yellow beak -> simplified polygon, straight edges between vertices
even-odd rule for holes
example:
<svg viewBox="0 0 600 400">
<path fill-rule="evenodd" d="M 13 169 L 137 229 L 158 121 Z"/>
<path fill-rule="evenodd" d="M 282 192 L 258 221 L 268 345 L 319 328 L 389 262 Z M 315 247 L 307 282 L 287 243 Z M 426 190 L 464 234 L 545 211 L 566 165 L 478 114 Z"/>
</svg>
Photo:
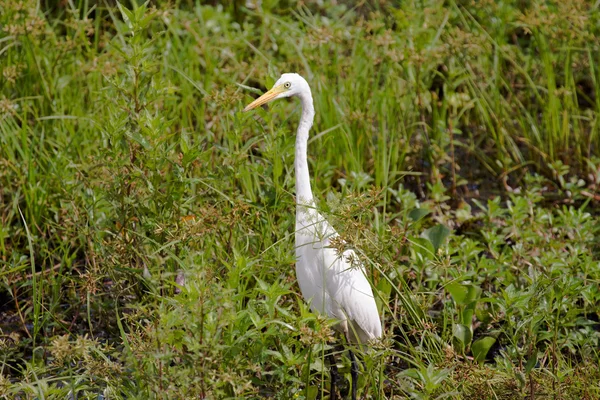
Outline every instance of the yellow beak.
<svg viewBox="0 0 600 400">
<path fill-rule="evenodd" d="M 246 112 L 267 103 L 273 100 L 280 94 L 288 90 L 282 84 L 273 88 L 255 100 L 244 108 L 243 112 Z"/>
</svg>

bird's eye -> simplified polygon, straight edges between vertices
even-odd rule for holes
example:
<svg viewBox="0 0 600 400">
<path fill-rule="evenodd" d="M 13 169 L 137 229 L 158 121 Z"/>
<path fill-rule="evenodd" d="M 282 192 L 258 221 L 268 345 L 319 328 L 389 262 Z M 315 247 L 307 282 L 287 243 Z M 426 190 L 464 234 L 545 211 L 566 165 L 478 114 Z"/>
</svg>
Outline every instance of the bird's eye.
<svg viewBox="0 0 600 400">
<path fill-rule="evenodd" d="M 288 89 L 291 87 L 291 83 L 290 82 L 286 82 L 284 85 L 285 88 Z"/>
</svg>

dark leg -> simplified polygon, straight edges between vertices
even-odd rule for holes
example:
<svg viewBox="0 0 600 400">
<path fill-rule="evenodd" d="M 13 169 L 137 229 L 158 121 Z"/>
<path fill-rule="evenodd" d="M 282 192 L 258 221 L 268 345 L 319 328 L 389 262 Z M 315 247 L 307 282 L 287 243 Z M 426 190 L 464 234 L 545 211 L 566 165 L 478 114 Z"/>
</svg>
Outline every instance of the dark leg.
<svg viewBox="0 0 600 400">
<path fill-rule="evenodd" d="M 330 365 L 330 372 L 331 384 L 329 400 L 336 400 L 337 396 L 336 387 L 339 380 L 339 376 L 335 358 L 331 352 L 328 356 L 328 358 Z"/>
<path fill-rule="evenodd" d="M 351 367 L 352 389 L 352 400 L 356 400 L 357 398 L 357 394 L 358 372 L 358 365 L 355 357 L 352 351 L 349 348 L 349 354 L 351 361 Z"/>
</svg>

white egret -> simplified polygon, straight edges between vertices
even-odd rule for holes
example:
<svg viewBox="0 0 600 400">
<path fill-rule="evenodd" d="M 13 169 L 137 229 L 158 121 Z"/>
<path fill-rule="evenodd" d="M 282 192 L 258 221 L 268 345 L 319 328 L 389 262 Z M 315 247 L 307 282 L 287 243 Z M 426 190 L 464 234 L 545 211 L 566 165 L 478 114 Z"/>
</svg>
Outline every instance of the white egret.
<svg viewBox="0 0 600 400">
<path fill-rule="evenodd" d="M 349 342 L 362 344 L 381 337 L 382 331 L 381 321 L 371 287 L 365 275 L 364 267 L 356 262 L 357 258 L 353 250 L 347 249 L 341 254 L 330 245 L 330 241 L 339 235 L 316 208 L 311 186 L 307 158 L 307 150 L 309 131 L 312 126 L 315 114 L 311 90 L 306 80 L 296 73 L 285 73 L 278 79 L 273 88 L 245 107 L 244 111 L 248 111 L 274 100 L 289 97 L 298 97 L 302 106 L 302 113 L 297 132 L 295 150 L 296 214 L 295 238 L 296 264 L 296 273 L 301 292 L 313 311 L 327 315 L 340 321 L 336 326 L 346 337 Z M 352 364 L 352 398 L 356 399 L 358 369 L 354 355 L 350 349 L 349 353 Z M 330 398 L 335 398 L 335 379 L 332 375 L 332 391 Z M 334 363 L 331 371 L 336 372 Z"/>
</svg>

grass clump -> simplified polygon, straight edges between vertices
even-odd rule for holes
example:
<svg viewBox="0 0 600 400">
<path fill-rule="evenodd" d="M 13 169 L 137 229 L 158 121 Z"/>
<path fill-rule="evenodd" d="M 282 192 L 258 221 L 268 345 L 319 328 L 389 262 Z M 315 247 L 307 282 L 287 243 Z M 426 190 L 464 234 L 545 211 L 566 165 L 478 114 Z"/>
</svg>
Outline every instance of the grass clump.
<svg viewBox="0 0 600 400">
<path fill-rule="evenodd" d="M 256 116 L 239 113 L 255 89 L 269 87 L 280 72 L 299 71 L 311 82 L 318 111 L 308 153 L 320 208 L 346 240 L 336 245 L 356 247 L 372 281 L 384 323 L 385 339 L 362 355 L 359 393 L 370 398 L 598 398 L 599 293 L 598 232 L 597 81 L 598 9 L 589 2 L 441 2 L 308 4 L 285 2 L 215 4 L 155 2 L 147 5 L 75 2 L 0 1 L 0 387 L 0 398 L 326 398 L 329 394 L 327 354 L 335 352 L 344 378 L 340 390 L 348 392 L 349 362 L 333 342 L 331 322 L 309 312 L 295 285 L 293 246 L 293 147 L 297 105 L 281 102 Z"/>
</svg>

